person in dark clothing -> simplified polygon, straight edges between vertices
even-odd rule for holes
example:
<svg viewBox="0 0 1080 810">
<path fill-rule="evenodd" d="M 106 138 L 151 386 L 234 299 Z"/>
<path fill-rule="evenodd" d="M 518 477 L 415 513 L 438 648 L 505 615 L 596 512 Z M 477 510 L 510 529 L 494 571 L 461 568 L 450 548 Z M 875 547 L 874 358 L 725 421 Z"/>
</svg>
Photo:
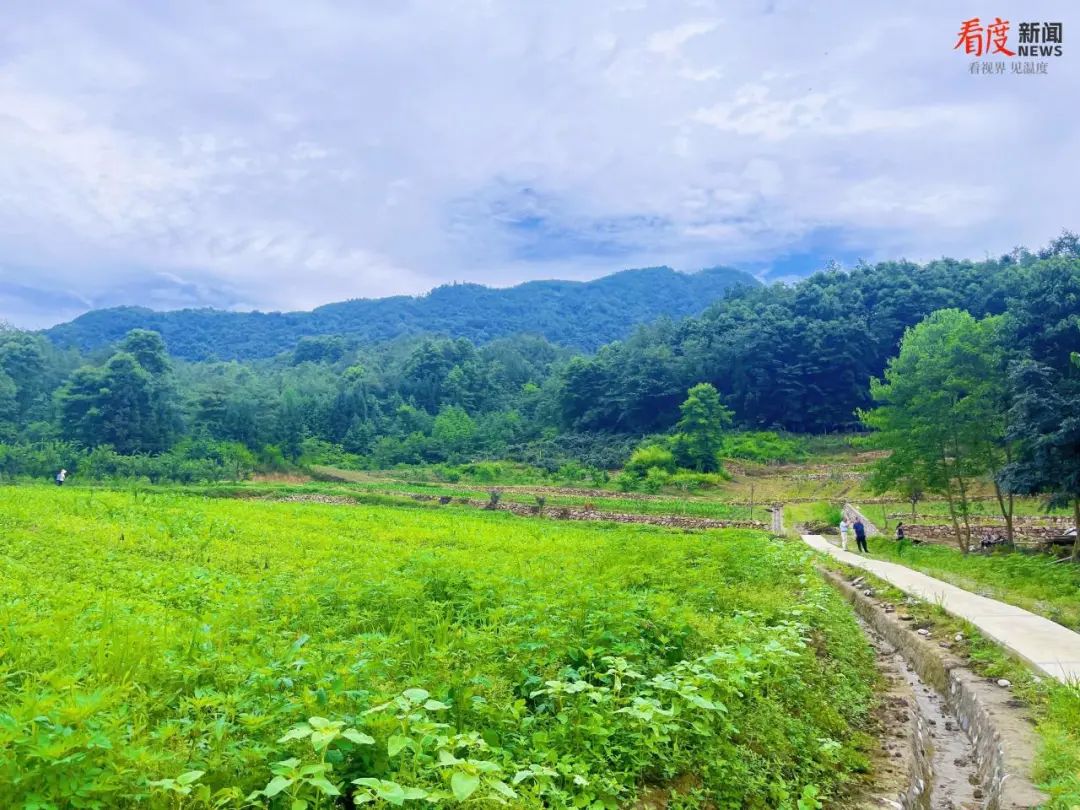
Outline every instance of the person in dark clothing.
<svg viewBox="0 0 1080 810">
<path fill-rule="evenodd" d="M 868 554 L 869 552 L 866 540 L 866 534 L 865 527 L 861 520 L 858 516 L 853 523 L 853 527 L 857 544 L 858 550 Z"/>
<path fill-rule="evenodd" d="M 899 542 L 903 542 L 905 539 L 905 532 L 904 525 L 902 522 L 897 524 L 896 531 L 896 537 L 895 539 Z"/>
</svg>

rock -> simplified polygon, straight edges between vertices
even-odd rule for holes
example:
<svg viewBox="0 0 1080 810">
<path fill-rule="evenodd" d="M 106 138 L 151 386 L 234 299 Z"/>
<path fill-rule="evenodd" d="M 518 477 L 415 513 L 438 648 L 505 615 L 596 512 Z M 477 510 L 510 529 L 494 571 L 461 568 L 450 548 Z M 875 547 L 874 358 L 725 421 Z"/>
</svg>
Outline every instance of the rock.
<svg viewBox="0 0 1080 810">
<path fill-rule="evenodd" d="M 997 681 L 997 685 L 1003 688 L 1007 688 L 1011 686 L 1011 682 L 1007 679 L 1002 678 Z"/>
<path fill-rule="evenodd" d="M 939 646 L 944 649 L 948 650 L 952 648 L 952 644 L 951 643 L 942 641 L 943 642 L 939 642 Z"/>
<path fill-rule="evenodd" d="M 863 591 L 864 595 L 868 597 L 872 597 L 874 594 L 873 590 L 868 588 Z"/>
<path fill-rule="evenodd" d="M 984 794 L 983 791 L 980 787 L 975 787 L 972 794 L 974 799 L 982 799 Z"/>
<path fill-rule="evenodd" d="M 929 636 L 930 634 L 929 630 L 928 630 L 924 628 L 919 628 L 917 631 L 919 635 L 925 636 Z"/>
<path fill-rule="evenodd" d="M 958 642 L 962 641 L 964 637 L 962 633 L 956 633 L 954 636 L 954 641 Z"/>
</svg>

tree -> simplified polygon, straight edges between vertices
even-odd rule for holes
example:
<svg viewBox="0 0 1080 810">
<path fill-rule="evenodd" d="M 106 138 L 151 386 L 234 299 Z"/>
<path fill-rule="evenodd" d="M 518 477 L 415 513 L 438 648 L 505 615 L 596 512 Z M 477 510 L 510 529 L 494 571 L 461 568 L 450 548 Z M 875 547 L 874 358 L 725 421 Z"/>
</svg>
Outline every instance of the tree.
<svg viewBox="0 0 1080 810">
<path fill-rule="evenodd" d="M 305 408 L 300 395 L 295 388 L 289 387 L 282 393 L 278 409 L 276 423 L 276 435 L 277 443 L 286 457 L 295 461 L 300 457 L 304 438 L 308 435 L 305 417 Z"/>
<path fill-rule="evenodd" d="M 305 336 L 298 341 L 293 353 L 293 364 L 299 364 L 304 362 L 323 363 L 334 363 L 342 359 L 349 349 L 348 342 L 340 336 Z"/>
<path fill-rule="evenodd" d="M 20 422 L 24 421 L 39 400 L 46 393 L 46 382 L 48 366 L 42 339 L 23 332 L 12 330 L 2 330 L 0 334 L 0 370 L 13 382 L 16 408 L 13 418 Z"/>
<path fill-rule="evenodd" d="M 18 391 L 14 381 L 0 368 L 0 439 L 6 440 L 11 438 L 16 434 L 19 408 L 17 396 Z"/>
<path fill-rule="evenodd" d="M 950 309 L 936 312 L 905 334 L 898 355 L 888 363 L 883 380 L 873 379 L 870 393 L 879 406 L 860 415 L 866 425 L 876 431 L 873 444 L 892 453 L 877 463 L 871 483 L 877 489 L 901 488 L 910 491 L 913 487 L 946 494 L 957 544 L 966 552 L 971 546 L 970 493 L 973 478 L 994 476 L 1008 460 L 1006 428 L 1007 404 L 1004 380 L 1005 355 L 1001 346 L 1002 320 L 994 316 L 979 321 L 965 311 Z M 998 488 L 999 501 L 1011 538 L 1012 502 Z"/>
<path fill-rule="evenodd" d="M 117 352 L 130 354 L 146 372 L 155 377 L 160 377 L 171 371 L 171 365 L 165 344 L 159 333 L 153 331 L 141 329 L 133 329 L 118 343 Z"/>
<path fill-rule="evenodd" d="M 445 406 L 434 419 L 432 430 L 432 447 L 444 458 L 451 460 L 459 458 L 471 448 L 476 432 L 476 424 L 465 410 L 456 406 Z"/>
<path fill-rule="evenodd" d="M 673 440 L 676 456 L 687 466 L 691 466 L 699 471 L 714 471 L 720 468 L 719 454 L 723 444 L 723 430 L 731 424 L 733 414 L 721 402 L 716 388 L 708 383 L 699 383 L 688 390 L 687 398 L 680 407 L 682 417 L 677 424 L 677 433 Z"/>
<path fill-rule="evenodd" d="M 1047 493 L 1055 503 L 1071 503 L 1076 527 L 1080 529 L 1080 380 L 1070 378 L 1043 364 L 1027 359 L 1016 366 L 1011 374 L 1015 397 L 1011 412 L 1011 435 L 1018 443 L 1017 458 L 1002 471 L 1001 478 L 1006 489 L 1023 494 Z M 1080 559 L 1080 537 L 1073 543 L 1072 556 L 1074 561 Z"/>
<path fill-rule="evenodd" d="M 161 434 L 156 417 L 153 396 L 153 380 L 131 354 L 117 353 L 101 368 L 85 367 L 76 371 L 58 396 L 62 422 L 67 435 L 85 446 L 110 445 L 121 454 L 166 450 L 167 438 Z"/>
<path fill-rule="evenodd" d="M 100 368 L 84 367 L 77 370 L 57 395 L 63 429 L 68 436 L 88 447 L 110 445 L 120 454 L 164 452 L 172 445 L 181 428 L 171 365 L 160 335 L 144 330 L 133 330 L 119 343 L 120 349 Z"/>
</svg>

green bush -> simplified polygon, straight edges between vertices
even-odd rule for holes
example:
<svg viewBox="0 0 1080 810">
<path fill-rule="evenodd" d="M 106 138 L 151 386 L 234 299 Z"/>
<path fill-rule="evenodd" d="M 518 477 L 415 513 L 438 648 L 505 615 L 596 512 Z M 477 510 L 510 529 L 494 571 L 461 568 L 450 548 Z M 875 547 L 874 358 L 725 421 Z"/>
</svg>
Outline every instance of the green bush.
<svg viewBox="0 0 1080 810">
<path fill-rule="evenodd" d="M 645 478 L 641 485 L 643 490 L 650 493 L 655 493 L 671 482 L 671 474 L 661 468 L 653 466 L 648 468 Z"/>
<path fill-rule="evenodd" d="M 624 470 L 640 478 L 646 477 L 651 469 L 655 468 L 667 473 L 674 473 L 676 469 L 675 457 L 669 449 L 658 445 L 647 445 L 638 448 L 631 455 L 629 461 L 625 464 Z"/>
<path fill-rule="evenodd" d="M 684 491 L 698 491 L 698 490 L 718 487 L 730 478 L 729 474 L 722 471 L 717 473 L 700 473 L 684 470 L 680 470 L 670 477 L 669 485 Z"/>
<path fill-rule="evenodd" d="M 606 470 L 594 467 L 588 469 L 589 479 L 592 485 L 598 488 L 602 487 L 610 481 L 610 475 Z"/>
<path fill-rule="evenodd" d="M 807 454 L 804 440 L 767 431 L 735 433 L 726 437 L 723 444 L 722 455 L 727 458 L 743 459 L 762 463 L 796 461 L 805 458 Z"/>
<path fill-rule="evenodd" d="M 584 466 L 576 461 L 569 461 L 561 466 L 555 473 L 555 477 L 562 482 L 571 483 L 577 483 L 586 479 L 588 472 Z"/>
<path fill-rule="evenodd" d="M 503 475 L 503 469 L 502 465 L 492 462 L 476 462 L 471 464 L 462 465 L 461 470 L 466 476 L 473 480 L 480 482 L 488 483 L 497 481 L 501 479 Z"/>
<path fill-rule="evenodd" d="M 638 487 L 640 480 L 637 476 L 627 471 L 622 471 L 614 479 L 619 490 L 623 492 L 629 492 L 634 490 Z"/>
<path fill-rule="evenodd" d="M 123 455 L 105 444 L 89 450 L 61 442 L 49 442 L 30 444 L 0 444 L 0 473 L 8 479 L 33 478 L 52 480 L 59 468 L 68 469 L 70 483 L 133 480 L 151 482 L 195 483 L 246 478 L 257 466 L 255 457 L 244 445 L 234 442 L 221 442 L 208 439 L 186 439 L 165 453 Z M 273 465 L 260 464 L 264 468 Z"/>
</svg>

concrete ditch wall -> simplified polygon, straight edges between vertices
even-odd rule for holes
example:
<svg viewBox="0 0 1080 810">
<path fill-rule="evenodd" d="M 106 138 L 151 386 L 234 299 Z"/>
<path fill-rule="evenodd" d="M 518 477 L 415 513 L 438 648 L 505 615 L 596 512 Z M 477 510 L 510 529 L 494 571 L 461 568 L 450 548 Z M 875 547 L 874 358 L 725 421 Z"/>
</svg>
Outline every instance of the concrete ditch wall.
<svg viewBox="0 0 1080 810">
<path fill-rule="evenodd" d="M 931 685 L 945 698 L 960 724 L 974 743 L 987 810 L 1028 810 L 1042 806 L 1049 798 L 1034 786 L 1031 771 L 1036 752 L 1036 738 L 1029 719 L 1012 704 L 1009 692 L 989 683 L 963 667 L 959 659 L 913 632 L 893 613 L 886 613 L 871 599 L 833 572 L 821 569 L 825 578 L 849 600 L 860 617 L 904 656 L 925 683 Z"/>
</svg>

